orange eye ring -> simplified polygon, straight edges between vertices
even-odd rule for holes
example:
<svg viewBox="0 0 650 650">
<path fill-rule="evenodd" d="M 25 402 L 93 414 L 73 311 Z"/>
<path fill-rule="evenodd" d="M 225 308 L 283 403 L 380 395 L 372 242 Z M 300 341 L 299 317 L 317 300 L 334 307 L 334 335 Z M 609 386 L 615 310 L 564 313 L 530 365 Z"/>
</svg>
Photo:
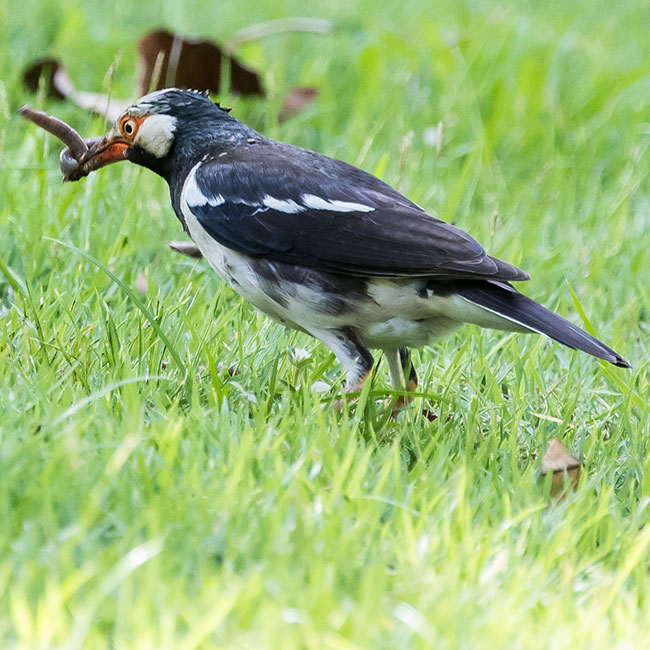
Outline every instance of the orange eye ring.
<svg viewBox="0 0 650 650">
<path fill-rule="evenodd" d="M 123 135 L 128 138 L 133 138 L 136 133 L 138 128 L 138 124 L 135 119 L 131 117 L 125 116 L 120 123 L 120 129 Z"/>
</svg>

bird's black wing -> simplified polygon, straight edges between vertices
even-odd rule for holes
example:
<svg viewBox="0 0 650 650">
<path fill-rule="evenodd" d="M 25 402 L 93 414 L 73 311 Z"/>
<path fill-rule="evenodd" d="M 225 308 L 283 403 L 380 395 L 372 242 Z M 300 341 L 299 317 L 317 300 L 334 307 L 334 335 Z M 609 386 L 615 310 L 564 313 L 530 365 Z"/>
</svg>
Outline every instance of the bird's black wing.
<svg viewBox="0 0 650 650">
<path fill-rule="evenodd" d="M 380 180 L 350 165 L 300 148 L 269 142 L 224 152 L 197 165 L 186 180 L 180 199 L 182 211 L 188 209 L 210 236 L 222 245 L 249 256 L 261 256 L 273 261 L 347 275 L 397 277 L 425 276 L 479 278 L 506 281 L 527 280 L 528 275 L 516 267 L 488 256 L 480 244 L 458 228 L 434 218 Z"/>
</svg>

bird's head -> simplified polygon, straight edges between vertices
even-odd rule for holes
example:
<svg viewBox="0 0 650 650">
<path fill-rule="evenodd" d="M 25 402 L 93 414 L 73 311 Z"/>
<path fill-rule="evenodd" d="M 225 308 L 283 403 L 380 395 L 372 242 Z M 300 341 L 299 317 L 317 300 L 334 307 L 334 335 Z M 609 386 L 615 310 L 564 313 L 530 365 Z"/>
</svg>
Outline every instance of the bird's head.
<svg viewBox="0 0 650 650">
<path fill-rule="evenodd" d="M 236 120 L 201 92 L 171 88 L 158 91 L 145 96 L 127 108 L 106 135 L 91 146 L 84 161 L 84 166 L 89 172 L 117 161 L 126 160 L 147 167 L 169 180 L 174 170 L 196 161 L 208 152 L 215 151 L 234 145 L 251 130 Z"/>
</svg>

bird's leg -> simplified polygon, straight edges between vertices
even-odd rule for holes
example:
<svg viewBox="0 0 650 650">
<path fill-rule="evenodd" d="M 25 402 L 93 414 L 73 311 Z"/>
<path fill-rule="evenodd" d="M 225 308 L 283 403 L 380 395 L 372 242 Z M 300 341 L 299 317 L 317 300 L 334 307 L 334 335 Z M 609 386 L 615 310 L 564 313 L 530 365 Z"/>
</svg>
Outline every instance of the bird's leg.
<svg viewBox="0 0 650 650">
<path fill-rule="evenodd" d="M 354 334 L 351 330 L 346 330 L 344 334 L 342 355 L 337 354 L 336 350 L 333 350 L 346 372 L 346 378 L 344 390 L 345 393 L 353 393 L 361 391 L 365 383 L 371 374 L 373 368 L 374 360 L 369 350 L 359 342 Z M 337 402 L 334 409 L 341 409 L 342 403 Z"/>
<path fill-rule="evenodd" d="M 404 371 L 401 358 L 401 349 L 397 348 L 383 350 L 388 364 L 391 380 L 391 385 L 394 390 L 401 390 L 405 388 Z"/>
<path fill-rule="evenodd" d="M 399 352 L 401 365 L 405 376 L 409 376 L 405 383 L 406 390 L 409 392 L 414 392 L 418 386 L 418 380 L 416 371 L 410 357 L 409 351 L 407 347 L 400 347 Z"/>
<path fill-rule="evenodd" d="M 352 393 L 360 391 L 371 373 L 374 361 L 370 351 L 359 342 L 354 331 L 349 328 L 344 328 L 340 330 L 328 330 L 310 331 L 309 333 L 324 343 L 334 354 L 346 373 L 346 377 L 344 393 Z M 334 403 L 335 410 L 340 410 L 343 404 L 341 399 Z"/>
<path fill-rule="evenodd" d="M 418 379 L 416 371 L 412 362 L 408 348 L 402 346 L 399 350 L 401 364 L 404 375 L 408 377 L 405 383 L 406 392 L 416 392 L 418 385 Z M 431 421 L 437 420 L 438 415 L 429 409 L 425 407 L 422 411 L 422 416 Z M 410 403 L 413 399 L 412 396 L 408 396 L 405 401 Z M 396 408 L 404 405 L 404 401 L 400 404 L 399 399 Z"/>
<path fill-rule="evenodd" d="M 388 364 L 391 377 L 391 383 L 394 390 L 405 390 L 409 392 L 415 391 L 417 387 L 417 375 L 411 362 L 409 352 L 407 347 L 401 347 L 384 351 Z M 396 410 L 411 402 L 413 398 L 409 397 L 399 396 L 395 403 L 394 408 Z M 404 378 L 408 375 L 408 379 Z"/>
</svg>

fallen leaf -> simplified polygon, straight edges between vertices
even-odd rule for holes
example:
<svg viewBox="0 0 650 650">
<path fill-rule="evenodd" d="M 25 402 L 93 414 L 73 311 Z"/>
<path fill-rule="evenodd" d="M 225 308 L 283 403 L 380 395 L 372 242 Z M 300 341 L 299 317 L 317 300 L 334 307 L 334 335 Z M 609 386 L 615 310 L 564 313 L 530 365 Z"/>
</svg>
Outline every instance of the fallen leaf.
<svg viewBox="0 0 650 650">
<path fill-rule="evenodd" d="M 264 95 L 260 75 L 242 63 L 215 43 L 207 40 L 195 40 L 183 38 L 162 29 L 141 37 L 137 43 L 141 73 L 140 78 L 140 95 L 166 87 L 189 88 L 217 93 L 221 91 L 222 62 L 229 64 L 230 91 L 242 95 Z M 67 99 L 83 109 L 93 111 L 105 117 L 110 122 L 114 122 L 133 101 L 115 98 L 111 95 L 77 90 L 71 80 L 62 62 L 55 58 L 42 58 L 29 65 L 23 74 L 23 82 L 29 91 L 38 92 L 39 84 L 43 83 L 46 94 L 49 98 L 60 100 Z"/>
<path fill-rule="evenodd" d="M 67 74 L 62 64 L 58 59 L 52 58 L 42 58 L 35 61 L 27 67 L 23 73 L 23 83 L 32 93 L 36 93 L 42 80 L 45 92 L 48 97 L 61 100 L 67 98 L 70 92 L 71 83 Z"/>
<path fill-rule="evenodd" d="M 422 409 L 422 416 L 430 422 L 433 422 L 438 419 L 438 414 L 437 414 L 429 409 Z M 450 418 L 448 416 L 447 420 L 448 422 Z"/>
<path fill-rule="evenodd" d="M 108 121 L 113 122 L 118 118 L 125 108 L 129 106 L 132 101 L 118 99 L 109 95 L 76 90 L 61 61 L 53 58 L 46 58 L 38 60 L 30 65 L 23 74 L 23 81 L 28 90 L 35 92 L 39 89 L 39 83 L 43 83 L 47 97 L 55 99 L 67 99 L 83 109 L 93 111 L 105 117 Z"/>
<path fill-rule="evenodd" d="M 222 66 L 224 62 L 229 65 L 230 91 L 242 95 L 264 95 L 259 74 L 236 59 L 232 53 L 226 51 L 213 41 L 192 39 L 173 34 L 165 30 L 158 30 L 149 33 L 139 39 L 137 45 L 141 68 L 140 91 L 143 95 L 150 91 L 170 87 L 188 88 L 218 93 L 222 90 L 221 86 Z"/>
<path fill-rule="evenodd" d="M 193 242 L 189 241 L 171 241 L 167 244 L 171 249 L 182 254 L 196 259 L 200 259 L 203 257 L 201 252 L 198 248 Z"/>
<path fill-rule="evenodd" d="M 316 100 L 319 94 L 318 88 L 313 87 L 294 87 L 290 89 L 285 98 L 277 120 L 282 123 L 289 119 L 304 109 Z"/>
<path fill-rule="evenodd" d="M 571 490 L 576 490 L 580 475 L 581 465 L 580 461 L 570 453 L 566 446 L 564 446 L 556 436 L 549 443 L 546 451 L 542 459 L 541 468 L 541 476 L 543 477 L 550 472 L 552 473 L 551 486 L 551 496 L 560 496 L 564 494 L 565 480 L 565 476 L 568 476 L 570 486 Z"/>
<path fill-rule="evenodd" d="M 325 34 L 333 32 L 333 23 L 325 19 L 301 18 L 288 18 L 250 26 L 237 32 L 226 48 L 210 40 L 192 39 L 161 29 L 147 33 L 138 40 L 137 45 L 140 74 L 139 83 L 139 96 L 144 95 L 151 91 L 169 87 L 189 88 L 216 94 L 222 91 L 222 74 L 226 73 L 230 92 L 241 95 L 264 95 L 260 74 L 237 59 L 232 51 L 235 46 L 245 42 L 289 31 L 302 31 Z M 34 93 L 43 82 L 48 98 L 67 99 L 84 109 L 94 111 L 113 123 L 133 101 L 114 98 L 110 95 L 76 90 L 61 61 L 55 58 L 41 58 L 30 65 L 23 74 L 24 85 Z M 280 123 L 286 121 L 314 102 L 318 95 L 318 89 L 311 87 L 293 87 L 287 93 L 278 117 Z"/>
</svg>

